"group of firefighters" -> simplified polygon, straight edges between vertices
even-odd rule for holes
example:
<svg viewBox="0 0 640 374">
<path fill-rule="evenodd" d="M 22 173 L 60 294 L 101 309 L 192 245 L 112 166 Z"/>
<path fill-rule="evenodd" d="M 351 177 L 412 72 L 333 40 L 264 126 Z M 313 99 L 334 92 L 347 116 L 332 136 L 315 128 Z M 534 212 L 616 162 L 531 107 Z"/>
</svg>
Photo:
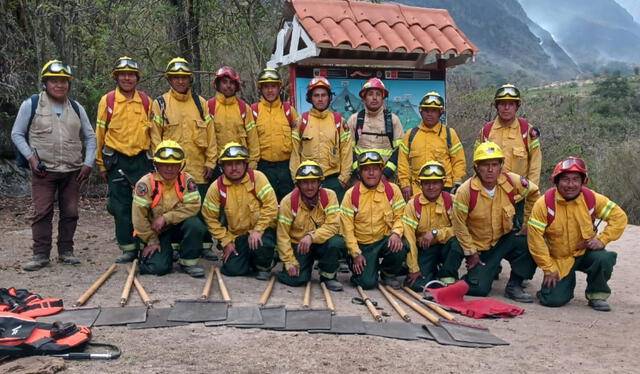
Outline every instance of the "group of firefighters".
<svg viewBox="0 0 640 374">
<path fill-rule="evenodd" d="M 184 272 L 194 277 L 205 276 L 198 259 L 218 260 L 213 244 L 221 251 L 222 273 L 228 276 L 253 275 L 267 281 L 278 259 L 283 265 L 276 278 L 285 285 L 302 286 L 309 281 L 316 259 L 320 278 L 332 292 L 344 288 L 336 277 L 341 266 L 349 266 L 352 283 L 370 290 L 380 281 L 397 289 L 403 283 L 418 291 L 434 280 L 446 285 L 456 282 L 463 259 L 467 270 L 462 279 L 469 284 L 469 295 L 486 296 L 500 273 L 503 258 L 511 264 L 505 297 L 530 304 L 534 297 L 524 289 L 539 266 L 545 274 L 537 298 L 545 306 L 561 306 L 573 299 L 577 270 L 587 273 L 586 299 L 594 310 L 608 311 L 609 281 L 617 256 L 603 247 L 621 236 L 628 221 L 625 212 L 608 198 L 587 188 L 588 168 L 582 158 L 570 157 L 556 165 L 551 178 L 555 187 L 540 195 L 539 188 L 542 155 L 538 129 L 516 115 L 522 101 L 519 90 L 509 83 L 498 88 L 494 98 L 497 117 L 483 126 L 473 148 L 473 176 L 467 179 L 464 148 L 455 130 L 440 122 L 445 107 L 442 95 L 429 91 L 419 103 L 421 124 L 405 133 L 400 119 L 383 105 L 389 93 L 379 78 L 368 79 L 359 93 L 366 108 L 346 119 L 330 109 L 333 94 L 328 79 L 316 75 L 307 86 L 306 99 L 313 109 L 299 115 L 291 104 L 281 101 L 282 78 L 276 69 L 264 69 L 256 79 L 262 99 L 251 106 L 238 97 L 242 83 L 235 69 L 224 65 L 215 73 L 215 96 L 207 101 L 190 89 L 194 73 L 185 58 L 173 58 L 164 69 L 170 90 L 154 100 L 136 88 L 142 73 L 136 60 L 121 56 L 111 72 L 117 87 L 99 100 L 95 136 L 83 108 L 67 96 L 73 76 L 70 66 L 58 60 L 49 61 L 40 72 L 44 90 L 22 104 L 12 131 L 12 139 L 32 170 L 33 220 L 33 259 L 23 269 L 33 271 L 48 265 L 51 248 L 53 205 L 57 193 L 60 208 L 57 260 L 71 265 L 81 262 L 73 255 L 73 237 L 78 217 L 78 184 L 90 174 L 94 160 L 109 187 L 108 212 L 114 216 L 117 243 L 122 251 L 116 262 L 140 260 L 139 272 L 160 275 L 171 272 L 176 260 Z M 598 233 L 598 224 L 603 220 L 608 224 Z"/>
</svg>

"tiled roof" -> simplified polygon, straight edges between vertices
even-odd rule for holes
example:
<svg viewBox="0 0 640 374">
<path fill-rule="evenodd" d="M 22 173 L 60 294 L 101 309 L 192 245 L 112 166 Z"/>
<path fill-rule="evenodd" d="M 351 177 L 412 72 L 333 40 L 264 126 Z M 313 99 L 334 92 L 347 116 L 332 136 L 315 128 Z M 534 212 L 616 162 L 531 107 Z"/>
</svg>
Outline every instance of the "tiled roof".
<svg viewBox="0 0 640 374">
<path fill-rule="evenodd" d="M 349 47 L 354 49 L 386 52 L 415 53 L 426 54 L 437 53 L 443 55 L 477 55 L 478 49 L 457 27 L 447 10 L 403 6 L 396 4 L 375 4 L 363 1 L 333 0 L 292 0 L 292 4 L 299 22 L 316 44 L 326 43 L 334 47 Z"/>
</svg>

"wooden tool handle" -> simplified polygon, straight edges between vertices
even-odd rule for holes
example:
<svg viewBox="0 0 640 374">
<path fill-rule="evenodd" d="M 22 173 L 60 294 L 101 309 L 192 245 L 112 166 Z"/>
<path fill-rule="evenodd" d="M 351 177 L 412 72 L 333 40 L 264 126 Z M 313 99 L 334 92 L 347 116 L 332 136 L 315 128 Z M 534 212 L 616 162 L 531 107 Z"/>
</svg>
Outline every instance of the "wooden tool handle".
<svg viewBox="0 0 640 374">
<path fill-rule="evenodd" d="M 455 317 L 453 315 L 434 303 L 431 303 L 423 299 L 420 294 L 405 286 L 403 289 L 409 294 L 419 301 L 433 310 L 437 313 L 444 318 L 448 320 L 455 321 Z"/>
<path fill-rule="evenodd" d="M 211 291 L 215 271 L 213 266 L 211 266 L 200 298 L 205 300 L 208 299 Z"/>
<path fill-rule="evenodd" d="M 231 299 L 229 293 L 227 289 L 221 273 L 219 269 L 220 268 L 214 267 L 214 269 L 220 290 L 222 296 L 224 301 L 231 302 Z"/>
<path fill-rule="evenodd" d="M 276 280 L 276 276 L 272 275 L 269 280 L 266 287 L 261 296 L 258 302 L 258 306 L 262 306 L 266 305 L 271 294 Z"/>
<path fill-rule="evenodd" d="M 99 279 L 94 282 L 77 300 L 73 306 L 74 307 L 78 307 L 84 304 L 105 282 L 117 269 L 117 265 L 118 264 L 114 263 L 101 275 Z"/>
<path fill-rule="evenodd" d="M 375 307 L 364 291 L 361 286 L 357 286 L 357 288 L 358 292 L 365 303 L 365 304 L 375 320 L 378 322 L 382 322 L 382 316 L 379 312 Z"/>
<path fill-rule="evenodd" d="M 305 292 L 304 291 L 303 305 L 302 303 L 303 308 L 308 308 L 310 307 L 311 289 L 311 281 L 308 281 L 306 285 Z"/>
<path fill-rule="evenodd" d="M 422 307 L 418 304 L 412 299 L 402 294 L 398 291 L 386 285 L 386 289 L 394 296 L 402 301 L 418 313 L 435 325 L 438 325 L 438 318 Z"/>
<path fill-rule="evenodd" d="M 387 290 L 386 290 L 382 284 L 378 284 L 378 288 L 387 300 L 400 316 L 404 321 L 408 322 L 412 321 L 410 317 L 406 312 Z"/>
<path fill-rule="evenodd" d="M 133 283 L 142 301 L 146 306 L 150 308 L 152 307 L 152 303 L 146 291 L 139 280 L 137 276 L 135 277 L 134 278 Z"/>
<path fill-rule="evenodd" d="M 120 306 L 123 307 L 125 306 L 128 300 L 133 283 L 137 267 L 138 261 L 138 259 L 134 259 L 130 268 L 128 276 L 123 289 L 120 302 Z"/>
<path fill-rule="evenodd" d="M 333 316 L 334 314 L 335 316 L 335 308 L 332 297 L 325 283 L 324 282 L 320 282 L 321 289 L 322 289 L 327 307 L 331 312 Z"/>
</svg>

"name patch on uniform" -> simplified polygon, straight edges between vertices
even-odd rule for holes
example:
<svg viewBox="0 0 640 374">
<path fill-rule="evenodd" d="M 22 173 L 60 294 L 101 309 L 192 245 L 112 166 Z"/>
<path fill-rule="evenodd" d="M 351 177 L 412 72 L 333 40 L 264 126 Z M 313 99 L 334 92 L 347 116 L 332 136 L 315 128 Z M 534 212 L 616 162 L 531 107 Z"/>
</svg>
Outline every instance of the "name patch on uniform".
<svg viewBox="0 0 640 374">
<path fill-rule="evenodd" d="M 135 193 L 136 191 L 136 195 L 141 196 L 141 197 L 146 195 L 148 191 L 148 186 L 144 183 L 140 183 L 136 186 Z"/>
<path fill-rule="evenodd" d="M 529 132 L 529 135 L 531 139 L 536 139 L 540 137 L 540 130 L 536 127 L 532 127 Z"/>
<path fill-rule="evenodd" d="M 190 178 L 187 182 L 187 189 L 190 193 L 191 192 L 197 191 L 197 185 L 194 180 Z"/>
</svg>

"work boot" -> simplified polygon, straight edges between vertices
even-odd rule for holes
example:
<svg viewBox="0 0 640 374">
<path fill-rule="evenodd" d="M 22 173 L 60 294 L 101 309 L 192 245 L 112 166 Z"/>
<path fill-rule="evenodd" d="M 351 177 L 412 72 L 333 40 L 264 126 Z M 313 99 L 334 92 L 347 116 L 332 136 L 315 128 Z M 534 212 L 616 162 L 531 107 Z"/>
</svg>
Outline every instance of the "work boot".
<svg viewBox="0 0 640 374">
<path fill-rule="evenodd" d="M 258 271 L 257 275 L 256 275 L 255 279 L 263 281 L 268 281 L 271 275 L 271 272 L 265 271 Z"/>
<path fill-rule="evenodd" d="M 533 303 L 533 297 L 529 293 L 525 292 L 521 284 L 521 280 L 509 280 L 506 287 L 504 296 L 515 301 L 523 303 Z"/>
<path fill-rule="evenodd" d="M 77 265 L 81 263 L 81 262 L 78 258 L 74 256 L 72 252 L 66 252 L 58 255 L 58 262 L 60 263 L 72 265 Z"/>
<path fill-rule="evenodd" d="M 217 254 L 215 253 L 210 249 L 203 249 L 201 253 L 201 257 L 206 260 L 213 261 L 218 261 L 219 258 Z"/>
<path fill-rule="evenodd" d="M 124 251 L 122 255 L 118 256 L 115 260 L 116 263 L 129 263 L 131 262 L 138 257 L 138 253 L 135 251 Z"/>
<path fill-rule="evenodd" d="M 593 299 L 588 301 L 588 305 L 592 308 L 597 311 L 601 311 L 606 312 L 611 311 L 611 308 L 609 304 L 606 300 L 597 299 Z"/>
<path fill-rule="evenodd" d="M 203 268 L 195 265 L 192 266 L 180 265 L 182 270 L 183 271 L 192 277 L 196 278 L 200 278 L 204 277 L 205 273 Z"/>
<path fill-rule="evenodd" d="M 30 261 L 23 266 L 23 270 L 28 271 L 36 271 L 48 265 L 50 260 L 46 257 L 42 255 L 34 255 L 32 259 L 32 261 Z"/>
<path fill-rule="evenodd" d="M 339 265 L 338 272 L 343 273 L 350 273 L 350 269 L 347 263 L 343 262 L 340 262 Z"/>
<path fill-rule="evenodd" d="M 343 285 L 336 279 L 329 279 L 321 276 L 319 281 L 323 282 L 330 291 L 338 292 L 343 291 Z"/>
<path fill-rule="evenodd" d="M 393 288 L 394 289 L 401 289 L 401 285 L 399 281 L 398 281 L 396 277 L 390 277 L 382 276 L 381 279 L 383 285 L 389 286 Z"/>
</svg>

